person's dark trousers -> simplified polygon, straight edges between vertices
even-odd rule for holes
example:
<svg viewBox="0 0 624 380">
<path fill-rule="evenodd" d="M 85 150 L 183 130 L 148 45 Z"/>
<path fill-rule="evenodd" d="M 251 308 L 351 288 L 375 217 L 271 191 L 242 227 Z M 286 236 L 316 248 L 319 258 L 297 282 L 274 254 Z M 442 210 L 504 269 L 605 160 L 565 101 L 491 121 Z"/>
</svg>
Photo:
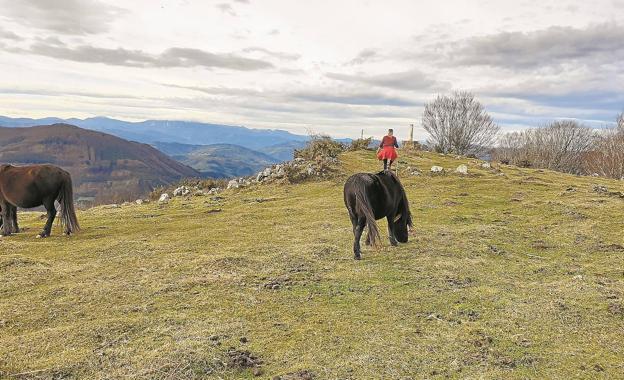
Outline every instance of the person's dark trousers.
<svg viewBox="0 0 624 380">
<path fill-rule="evenodd" d="M 387 159 L 383 159 L 384 167 L 384 171 L 387 170 L 388 159 L 387 161 Z"/>
</svg>

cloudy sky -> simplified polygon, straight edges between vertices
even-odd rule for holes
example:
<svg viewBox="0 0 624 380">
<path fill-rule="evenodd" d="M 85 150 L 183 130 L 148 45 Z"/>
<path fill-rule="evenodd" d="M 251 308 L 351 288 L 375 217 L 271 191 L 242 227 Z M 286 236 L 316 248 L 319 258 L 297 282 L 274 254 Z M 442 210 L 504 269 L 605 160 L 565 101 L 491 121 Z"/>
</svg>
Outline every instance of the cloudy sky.
<svg viewBox="0 0 624 380">
<path fill-rule="evenodd" d="M 439 95 L 458 90 L 472 90 L 504 130 L 516 130 L 540 125 L 549 120 L 572 117 L 597 127 L 611 123 L 624 105 L 624 0 L 569 1 L 565 0 L 518 1 L 472 0 L 326 0 L 304 1 L 282 0 L 141 0 L 126 1 L 70 0 L 0 0 L 0 115 L 17 117 L 76 117 L 107 116 L 126 120 L 173 119 L 284 129 L 297 133 L 322 132 L 338 137 L 380 134 L 390 126 L 406 137 L 408 124 L 415 123 L 417 138 L 426 136 L 420 125 L 423 104 Z"/>
</svg>

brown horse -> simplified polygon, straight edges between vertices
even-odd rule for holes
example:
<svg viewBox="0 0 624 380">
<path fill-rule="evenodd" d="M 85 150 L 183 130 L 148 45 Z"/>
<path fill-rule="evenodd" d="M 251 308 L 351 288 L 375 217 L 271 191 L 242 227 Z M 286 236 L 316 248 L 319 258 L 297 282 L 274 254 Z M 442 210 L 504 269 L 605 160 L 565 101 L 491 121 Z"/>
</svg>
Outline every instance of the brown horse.
<svg viewBox="0 0 624 380">
<path fill-rule="evenodd" d="M 72 182 L 70 174 L 61 168 L 51 165 L 37 165 L 16 167 L 9 165 L 0 165 L 0 214 L 2 218 L 2 235 L 6 236 L 19 231 L 17 223 L 17 207 L 26 208 L 31 208 L 43 205 L 47 212 L 47 221 L 42 232 L 36 237 L 46 237 L 50 236 L 52 225 L 57 212 L 54 201 L 58 201 L 61 206 L 61 224 L 64 228 L 64 234 L 70 234 L 76 232 L 80 229 L 73 205 L 73 197 Z"/>
</svg>

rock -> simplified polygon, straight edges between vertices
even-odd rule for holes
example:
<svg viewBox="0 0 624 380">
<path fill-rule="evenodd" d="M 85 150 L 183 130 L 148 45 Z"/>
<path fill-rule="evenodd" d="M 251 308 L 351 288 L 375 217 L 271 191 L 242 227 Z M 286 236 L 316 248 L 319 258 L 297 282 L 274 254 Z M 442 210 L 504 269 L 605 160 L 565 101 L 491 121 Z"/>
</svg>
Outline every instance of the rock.
<svg viewBox="0 0 624 380">
<path fill-rule="evenodd" d="M 108 204 L 110 205 L 106 205 L 102 206 L 102 208 L 107 209 L 119 208 L 121 206 L 117 204 Z M 45 217 L 45 214 L 44 215 Z"/>
<path fill-rule="evenodd" d="M 185 186 L 181 186 L 181 187 L 176 188 L 173 193 L 173 196 L 185 196 L 191 193 L 189 188 Z"/>
<path fill-rule="evenodd" d="M 491 164 L 489 162 L 485 162 L 481 164 L 481 167 L 485 169 L 489 169 L 491 168 Z"/>
<path fill-rule="evenodd" d="M 160 197 L 158 201 L 159 203 L 164 204 L 169 203 L 170 199 L 170 197 L 167 193 L 163 193 Z"/>
<path fill-rule="evenodd" d="M 127 206 L 131 205 L 131 203 L 126 201 L 122 203 L 122 206 Z"/>
<path fill-rule="evenodd" d="M 593 191 L 597 193 L 607 193 L 609 192 L 607 187 L 606 186 L 598 185 L 594 185 L 593 187 Z"/>
<path fill-rule="evenodd" d="M 433 173 L 442 173 L 444 172 L 444 168 L 439 166 L 432 166 L 430 170 Z"/>
<path fill-rule="evenodd" d="M 205 194 L 203 190 L 196 190 L 194 194 L 194 196 L 204 196 Z"/>
<path fill-rule="evenodd" d="M 286 174 L 284 166 L 280 164 L 280 165 L 275 166 L 274 177 L 279 178 L 283 178 Z"/>
<path fill-rule="evenodd" d="M 419 169 L 408 166 L 406 169 L 409 174 L 413 176 L 420 176 L 422 174 Z"/>
<path fill-rule="evenodd" d="M 308 165 L 307 170 L 306 168 L 306 173 L 309 175 L 314 175 L 315 173 L 315 171 L 313 167 L 311 166 L 313 165 Z"/>
<path fill-rule="evenodd" d="M 468 173 L 468 168 L 467 166 L 462 164 L 463 165 L 459 165 L 456 169 L 455 172 L 463 175 L 467 175 Z"/>
<path fill-rule="evenodd" d="M 236 189 L 240 187 L 239 183 L 237 179 L 233 179 L 228 182 L 227 189 Z"/>
<path fill-rule="evenodd" d="M 142 205 L 144 202 L 142 199 L 138 199 L 134 202 L 138 205 Z"/>
<path fill-rule="evenodd" d="M 208 192 L 208 194 L 212 195 L 217 193 L 222 189 L 218 188 L 211 188 Z"/>
</svg>

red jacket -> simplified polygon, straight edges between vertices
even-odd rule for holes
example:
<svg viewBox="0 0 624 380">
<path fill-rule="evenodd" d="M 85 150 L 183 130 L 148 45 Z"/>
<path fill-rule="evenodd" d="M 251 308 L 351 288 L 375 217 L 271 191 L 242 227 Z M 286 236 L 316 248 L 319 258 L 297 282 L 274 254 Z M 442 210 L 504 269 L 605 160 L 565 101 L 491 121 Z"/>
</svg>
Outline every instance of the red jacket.
<svg viewBox="0 0 624 380">
<path fill-rule="evenodd" d="M 381 142 L 379 147 L 382 148 L 386 146 L 394 146 L 395 148 L 399 148 L 398 143 L 395 136 L 386 136 L 388 135 L 384 136 Z"/>
</svg>

